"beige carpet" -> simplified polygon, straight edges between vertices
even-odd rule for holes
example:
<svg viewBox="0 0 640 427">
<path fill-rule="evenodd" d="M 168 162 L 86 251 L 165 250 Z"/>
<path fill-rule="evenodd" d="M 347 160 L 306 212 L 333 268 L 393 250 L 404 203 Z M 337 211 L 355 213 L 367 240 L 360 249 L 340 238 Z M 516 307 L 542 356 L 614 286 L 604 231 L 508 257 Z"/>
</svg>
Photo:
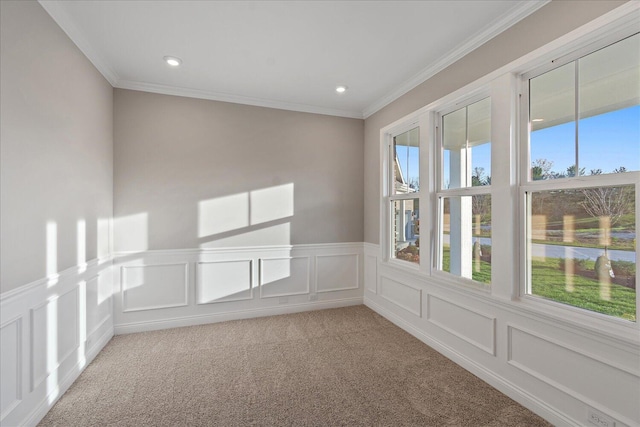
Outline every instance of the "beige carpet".
<svg viewBox="0 0 640 427">
<path fill-rule="evenodd" d="M 364 306 L 352 307 L 229 322 L 114 337 L 41 422 L 41 426 L 380 426 L 547 426 L 545 421 Z"/>
</svg>

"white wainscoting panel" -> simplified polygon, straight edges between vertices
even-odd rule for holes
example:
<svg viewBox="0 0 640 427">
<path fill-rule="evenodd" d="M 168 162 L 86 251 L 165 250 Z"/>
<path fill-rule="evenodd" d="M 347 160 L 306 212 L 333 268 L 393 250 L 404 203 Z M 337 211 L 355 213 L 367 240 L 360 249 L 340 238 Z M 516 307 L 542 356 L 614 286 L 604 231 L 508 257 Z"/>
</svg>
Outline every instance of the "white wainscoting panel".
<svg viewBox="0 0 640 427">
<path fill-rule="evenodd" d="M 28 284 L 0 295 L 0 426 L 35 426 L 113 336 L 113 280 L 111 259 L 103 260 L 94 260 Z"/>
<path fill-rule="evenodd" d="M 374 294 L 378 292 L 377 287 L 377 257 L 372 255 L 365 254 L 364 268 L 365 274 L 364 272 L 365 286 L 364 284 L 366 290 L 374 293 Z"/>
<path fill-rule="evenodd" d="M 266 258 L 260 259 L 260 298 L 265 298 L 289 296 L 308 294 L 310 291 L 309 280 L 310 270 L 309 272 L 310 260 L 309 256 L 301 256 L 297 257 L 275 258 Z"/>
<path fill-rule="evenodd" d="M 418 288 L 408 285 L 385 276 L 381 276 L 379 284 L 380 284 L 379 295 L 383 298 L 391 302 L 399 307 L 416 316 L 421 317 L 422 315 L 422 290 Z"/>
<path fill-rule="evenodd" d="M 340 254 L 338 255 L 316 255 L 316 292 L 321 293 L 342 290 L 358 289 L 359 285 L 359 264 L 360 254 Z"/>
<path fill-rule="evenodd" d="M 508 325 L 508 363 L 513 366 L 554 387 L 620 420 L 626 420 L 624 414 L 640 410 L 640 378 L 637 373 L 623 366 L 610 364 L 599 356 L 591 355 L 582 350 L 575 349 L 568 345 L 520 327 Z M 620 399 L 618 395 L 624 395 L 625 399 Z"/>
<path fill-rule="evenodd" d="M 20 402 L 22 398 L 22 316 L 8 321 L 0 326 L 0 387 L 0 423 L 12 409 L 16 407 Z"/>
<path fill-rule="evenodd" d="M 249 300 L 253 298 L 252 264 L 252 260 L 224 260 L 226 261 L 206 262 L 199 262 L 197 265 L 196 277 L 197 275 L 197 304 L 203 304 Z"/>
<path fill-rule="evenodd" d="M 78 288 L 76 287 L 71 290 L 36 307 L 31 310 L 32 339 L 31 344 L 31 392 L 35 389 L 65 361 L 79 347 L 79 326 L 80 322 L 79 315 L 79 307 Z"/>
<path fill-rule="evenodd" d="M 201 248 L 174 250 L 154 250 L 142 252 L 116 254 L 114 261 L 120 293 L 127 293 L 127 299 L 121 298 L 114 301 L 115 334 L 146 331 L 246 318 L 289 313 L 325 308 L 340 307 L 362 303 L 363 243 L 351 243 L 307 244 L 249 247 Z M 189 265 L 188 272 L 182 268 Z"/>
<path fill-rule="evenodd" d="M 488 353 L 495 356 L 496 317 L 492 316 L 486 315 L 468 307 L 463 306 L 448 300 L 429 294 L 427 296 L 427 318 L 429 322 Z"/>
<path fill-rule="evenodd" d="M 86 282 L 86 311 L 87 321 L 86 326 L 87 336 L 91 336 L 106 322 L 112 318 L 113 308 L 112 301 L 113 285 L 111 281 L 104 277 L 105 275 L 90 277 Z"/>
<path fill-rule="evenodd" d="M 122 283 L 122 304 L 124 312 L 149 310 L 184 306 L 188 305 L 188 263 L 178 263 L 176 264 L 136 265 L 122 267 L 121 277 Z"/>
</svg>

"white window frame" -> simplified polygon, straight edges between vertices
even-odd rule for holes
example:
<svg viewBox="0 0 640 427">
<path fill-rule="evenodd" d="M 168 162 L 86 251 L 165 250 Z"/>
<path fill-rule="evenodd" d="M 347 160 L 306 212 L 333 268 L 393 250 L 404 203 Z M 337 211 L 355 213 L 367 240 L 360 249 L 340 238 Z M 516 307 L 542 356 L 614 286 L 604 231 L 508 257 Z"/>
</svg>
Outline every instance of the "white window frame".
<svg viewBox="0 0 640 427">
<path fill-rule="evenodd" d="M 519 117 L 518 195 L 518 204 L 520 227 L 518 239 L 520 252 L 518 298 L 525 305 L 564 314 L 577 321 L 586 317 L 597 323 L 606 322 L 610 324 L 640 330 L 640 324 L 640 292 L 637 291 L 640 284 L 640 277 L 636 276 L 636 321 L 632 322 L 627 320 L 555 301 L 531 294 L 530 246 L 531 226 L 529 217 L 530 208 L 528 194 L 533 192 L 614 186 L 635 185 L 636 209 L 636 230 L 640 222 L 640 171 L 560 178 L 534 181 L 530 179 L 531 160 L 530 156 L 529 103 L 529 81 L 534 78 L 579 59 L 636 33 L 640 30 L 639 25 L 625 25 L 614 31 L 584 41 L 568 52 L 566 47 L 561 55 L 551 61 L 535 65 L 519 75 L 520 94 Z M 636 266 L 640 265 L 640 254 L 638 243 L 636 238 Z"/>
<path fill-rule="evenodd" d="M 430 251 L 428 246 L 430 232 L 429 223 L 425 220 L 430 212 L 429 193 L 429 186 L 432 180 L 428 175 L 430 168 L 428 164 L 430 157 L 429 152 L 429 131 L 430 127 L 429 115 L 421 115 L 402 122 L 383 133 L 381 148 L 381 176 L 382 200 L 380 213 L 381 223 L 381 231 L 380 240 L 383 252 L 383 260 L 394 266 L 428 274 L 430 270 L 429 265 Z M 418 198 L 421 213 L 420 234 L 421 244 L 419 248 L 420 262 L 416 263 L 395 258 L 392 235 L 394 215 L 392 208 L 392 202 L 396 200 L 412 200 Z M 420 182 L 419 191 L 405 194 L 393 194 L 394 176 L 393 138 L 415 128 L 419 128 L 419 176 Z"/>
<path fill-rule="evenodd" d="M 443 197 L 453 197 L 483 195 L 492 195 L 492 185 L 472 187 L 464 187 L 452 189 L 444 189 L 444 181 L 443 117 L 448 114 L 459 110 L 487 98 L 491 99 L 491 90 L 487 87 L 483 87 L 471 94 L 452 103 L 442 106 L 435 115 L 435 142 L 436 161 L 435 170 L 436 170 L 434 203 L 436 223 L 435 232 L 435 247 L 433 263 L 433 275 L 445 281 L 485 291 L 490 291 L 491 285 L 451 273 L 442 270 L 443 255 L 442 251 L 443 219 Z M 493 115 L 490 122 L 493 130 Z M 494 150 L 492 142 L 491 150 Z"/>
</svg>

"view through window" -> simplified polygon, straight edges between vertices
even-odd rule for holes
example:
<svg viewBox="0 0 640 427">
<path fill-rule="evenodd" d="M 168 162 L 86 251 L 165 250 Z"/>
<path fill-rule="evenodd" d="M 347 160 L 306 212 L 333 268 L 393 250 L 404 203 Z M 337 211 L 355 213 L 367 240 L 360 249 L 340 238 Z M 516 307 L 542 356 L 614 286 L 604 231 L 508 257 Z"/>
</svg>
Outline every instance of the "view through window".
<svg viewBox="0 0 640 427">
<path fill-rule="evenodd" d="M 439 221 L 440 227 L 439 242 L 439 269 L 452 274 L 486 284 L 491 284 L 491 197 L 490 193 L 491 175 L 491 98 L 486 98 L 442 116 L 442 139 L 441 188 L 439 192 Z"/>
<path fill-rule="evenodd" d="M 636 321 L 636 188 L 640 166 L 640 35 L 636 34 L 529 80 L 529 157 L 530 161 L 529 182 L 537 182 L 536 186 L 527 188 L 527 263 L 529 274 L 528 294 L 628 320 Z"/>
<path fill-rule="evenodd" d="M 390 198 L 392 217 L 392 257 L 418 264 L 420 260 L 419 248 L 420 244 L 420 212 L 418 195 L 420 190 L 419 162 L 420 158 L 419 138 L 419 128 L 412 129 L 394 137 L 391 156 L 392 162 L 392 168 L 390 188 Z"/>
</svg>

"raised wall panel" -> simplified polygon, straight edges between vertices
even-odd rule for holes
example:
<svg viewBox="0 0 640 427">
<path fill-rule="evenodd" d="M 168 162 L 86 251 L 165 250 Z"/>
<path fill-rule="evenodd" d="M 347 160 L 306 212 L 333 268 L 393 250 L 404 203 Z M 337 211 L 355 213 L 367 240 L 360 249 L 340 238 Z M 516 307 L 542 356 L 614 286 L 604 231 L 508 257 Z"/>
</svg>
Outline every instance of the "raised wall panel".
<svg viewBox="0 0 640 427">
<path fill-rule="evenodd" d="M 79 345 L 78 287 L 66 293 L 45 303 L 31 309 L 31 381 L 32 391 L 36 388 L 53 372 L 59 367 L 61 363 L 77 349 Z"/>
<path fill-rule="evenodd" d="M 197 266 L 197 304 L 204 304 L 248 300 L 252 299 L 253 295 L 252 290 L 252 260 L 234 260 L 231 261 L 200 262 Z"/>
<path fill-rule="evenodd" d="M 11 320 L 0 326 L 0 422 L 19 404 L 22 398 L 22 359 L 21 355 L 22 349 L 22 319 L 21 317 Z"/>
<path fill-rule="evenodd" d="M 86 309 L 87 323 L 86 327 L 87 333 L 87 337 L 91 336 L 102 324 L 110 318 L 112 310 L 111 301 L 112 286 L 107 280 L 103 280 L 101 276 L 96 276 L 86 281 Z"/>
<path fill-rule="evenodd" d="M 260 297 L 264 298 L 305 294 L 309 294 L 309 257 L 303 257 L 271 258 L 260 260 Z"/>
<path fill-rule="evenodd" d="M 445 330 L 459 338 L 483 350 L 492 355 L 495 355 L 495 325 L 496 321 L 495 317 L 486 315 L 472 309 L 429 294 L 427 297 L 427 318 L 429 322 Z"/>
<path fill-rule="evenodd" d="M 377 293 L 377 257 L 369 255 L 365 255 L 365 278 L 365 289 L 373 293 Z"/>
<path fill-rule="evenodd" d="M 123 266 L 121 271 L 122 291 L 122 303 L 124 312 L 148 310 L 183 306 L 187 306 L 188 266 L 187 262 L 177 264 L 164 264 L 133 266 Z"/>
<path fill-rule="evenodd" d="M 615 365 L 581 349 L 573 348 L 569 343 L 562 343 L 530 331 L 509 324 L 508 329 L 508 363 L 517 368 L 581 401 L 620 419 L 619 414 L 637 413 L 640 400 L 640 379 L 636 369 Z"/>
<path fill-rule="evenodd" d="M 341 254 L 339 255 L 316 255 L 316 288 L 318 293 L 345 290 L 359 289 L 359 254 Z"/>
<path fill-rule="evenodd" d="M 421 289 L 413 287 L 408 285 L 381 275 L 380 282 L 379 293 L 381 297 L 393 303 L 399 307 L 419 317 L 422 315 L 422 296 Z"/>
</svg>

